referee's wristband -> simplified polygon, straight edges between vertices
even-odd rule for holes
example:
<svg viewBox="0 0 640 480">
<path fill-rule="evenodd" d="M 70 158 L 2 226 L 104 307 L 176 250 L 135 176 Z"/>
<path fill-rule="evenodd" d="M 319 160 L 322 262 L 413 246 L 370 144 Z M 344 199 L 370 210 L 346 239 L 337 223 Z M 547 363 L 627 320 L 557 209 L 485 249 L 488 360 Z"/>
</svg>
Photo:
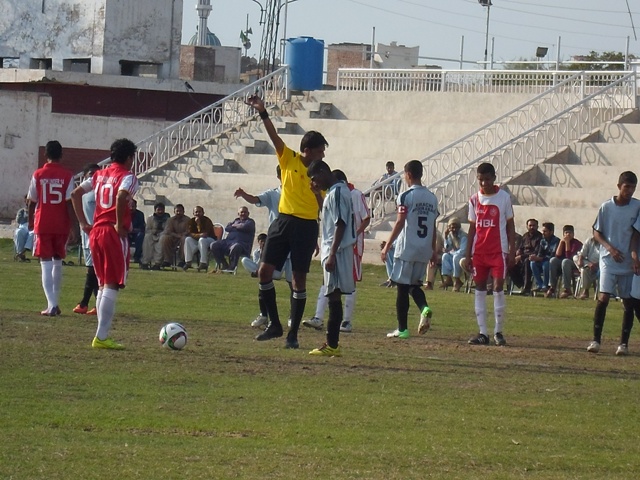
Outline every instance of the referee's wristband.
<svg viewBox="0 0 640 480">
<path fill-rule="evenodd" d="M 259 111 L 259 115 L 262 120 L 269 118 L 269 115 L 267 111 L 265 110 L 260 112 Z"/>
</svg>

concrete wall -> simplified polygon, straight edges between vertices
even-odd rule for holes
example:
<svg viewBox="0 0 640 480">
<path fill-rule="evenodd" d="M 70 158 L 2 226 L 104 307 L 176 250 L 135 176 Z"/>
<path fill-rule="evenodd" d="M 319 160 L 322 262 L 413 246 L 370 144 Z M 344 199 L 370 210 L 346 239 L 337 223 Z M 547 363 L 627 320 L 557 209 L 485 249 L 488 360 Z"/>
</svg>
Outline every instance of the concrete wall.
<svg viewBox="0 0 640 480">
<path fill-rule="evenodd" d="M 182 25 L 182 2 L 177 0 L 101 0 L 106 4 L 104 38 L 104 62 L 103 71 L 94 73 L 120 74 L 120 59 L 135 62 L 149 62 L 163 65 L 157 75 L 161 78 L 177 78 L 179 74 L 180 45 Z"/>
<path fill-rule="evenodd" d="M 51 97 L 42 94 L 23 92 L 17 93 L 0 91 L 0 217 L 7 218 L 15 217 L 15 213 L 23 204 L 23 198 L 27 191 L 31 175 L 38 165 L 38 154 L 39 146 L 46 144 L 46 131 L 50 123 Z"/>
<path fill-rule="evenodd" d="M 121 74 L 120 60 L 134 62 L 158 64 L 158 78 L 179 78 L 179 52 L 182 23 L 182 2 L 175 0 L 49 0 L 42 2 L 19 0 L 3 0 L 0 21 L 0 57 L 19 57 L 20 68 L 42 68 L 34 59 L 51 59 L 50 69 L 59 71 L 71 68 L 70 58 L 91 60 L 91 73 Z"/>
<path fill-rule="evenodd" d="M 217 46 L 210 47 L 215 51 L 215 59 L 216 66 L 220 66 L 224 67 L 224 71 L 220 77 L 216 76 L 215 81 L 223 83 L 235 83 L 239 82 L 240 76 L 241 49 L 239 47 Z"/>
<path fill-rule="evenodd" d="M 157 120 L 81 115 L 73 115 L 52 113 L 52 100 L 49 95 L 29 92 L 5 92 L 0 90 L 0 218 L 11 218 L 22 205 L 22 198 L 27 190 L 31 174 L 43 162 L 42 147 L 50 140 L 55 139 L 61 142 L 64 151 L 63 164 L 74 171 L 79 171 L 88 163 L 106 159 L 110 143 L 117 138 L 127 137 L 136 142 L 168 126 L 171 122 Z"/>
</svg>

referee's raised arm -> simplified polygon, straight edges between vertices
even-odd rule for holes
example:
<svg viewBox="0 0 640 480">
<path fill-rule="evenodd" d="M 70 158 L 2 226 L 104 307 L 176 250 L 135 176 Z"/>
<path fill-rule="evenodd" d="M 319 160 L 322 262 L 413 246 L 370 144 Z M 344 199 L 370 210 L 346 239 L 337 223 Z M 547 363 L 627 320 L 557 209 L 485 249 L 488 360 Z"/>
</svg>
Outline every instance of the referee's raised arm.
<svg viewBox="0 0 640 480">
<path fill-rule="evenodd" d="M 277 155 L 280 156 L 284 150 L 285 144 L 278 134 L 266 110 L 263 100 L 255 94 L 247 99 L 247 104 L 257 110 L 261 119 L 262 119 L 268 134 L 276 150 Z"/>
</svg>

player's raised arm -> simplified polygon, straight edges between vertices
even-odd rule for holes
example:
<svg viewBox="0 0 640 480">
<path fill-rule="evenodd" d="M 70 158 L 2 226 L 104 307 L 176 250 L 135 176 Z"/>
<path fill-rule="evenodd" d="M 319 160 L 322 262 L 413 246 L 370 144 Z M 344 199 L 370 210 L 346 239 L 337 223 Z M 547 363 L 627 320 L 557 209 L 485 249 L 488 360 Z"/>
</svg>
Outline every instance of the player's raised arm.
<svg viewBox="0 0 640 480">
<path fill-rule="evenodd" d="M 255 94 L 247 99 L 247 104 L 257 110 L 264 124 L 268 134 L 276 150 L 277 155 L 280 156 L 284 150 L 285 144 L 283 140 L 279 136 L 266 110 L 263 100 Z"/>
</svg>

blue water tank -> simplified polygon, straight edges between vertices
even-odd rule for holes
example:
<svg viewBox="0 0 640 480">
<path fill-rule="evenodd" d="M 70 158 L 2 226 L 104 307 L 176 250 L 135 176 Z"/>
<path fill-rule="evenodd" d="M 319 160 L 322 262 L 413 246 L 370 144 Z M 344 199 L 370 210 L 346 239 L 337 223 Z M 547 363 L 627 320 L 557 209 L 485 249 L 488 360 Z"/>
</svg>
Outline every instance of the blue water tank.
<svg viewBox="0 0 640 480">
<path fill-rule="evenodd" d="M 322 88 L 324 57 L 324 41 L 315 39 L 311 37 L 299 37 L 286 40 L 285 60 L 290 68 L 290 73 L 289 88 L 293 90 L 317 90 Z"/>
</svg>

